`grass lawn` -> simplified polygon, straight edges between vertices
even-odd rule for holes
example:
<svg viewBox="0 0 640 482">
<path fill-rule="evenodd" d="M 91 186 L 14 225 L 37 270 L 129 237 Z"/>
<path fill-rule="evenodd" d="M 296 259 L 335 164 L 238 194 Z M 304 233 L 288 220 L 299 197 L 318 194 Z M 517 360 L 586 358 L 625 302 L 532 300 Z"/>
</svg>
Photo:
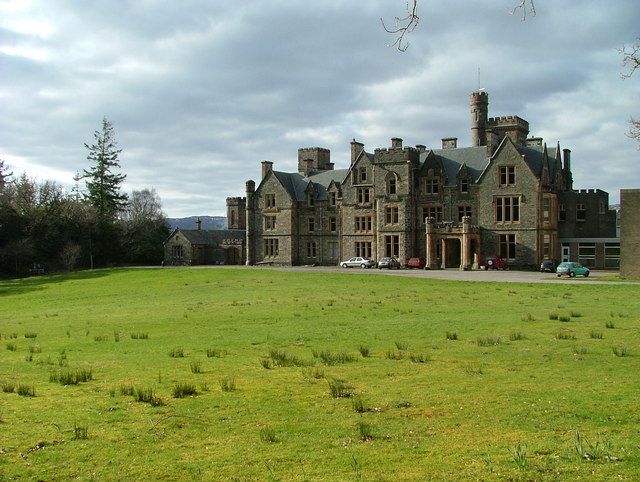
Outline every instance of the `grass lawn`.
<svg viewBox="0 0 640 482">
<path fill-rule="evenodd" d="M 638 374 L 640 370 L 640 289 L 634 285 L 465 283 L 400 277 L 222 268 L 218 269 L 118 269 L 0 282 L 0 479 L 89 479 L 392 480 L 459 479 L 588 480 L 636 479 L 640 471 L 640 412 Z"/>
</svg>

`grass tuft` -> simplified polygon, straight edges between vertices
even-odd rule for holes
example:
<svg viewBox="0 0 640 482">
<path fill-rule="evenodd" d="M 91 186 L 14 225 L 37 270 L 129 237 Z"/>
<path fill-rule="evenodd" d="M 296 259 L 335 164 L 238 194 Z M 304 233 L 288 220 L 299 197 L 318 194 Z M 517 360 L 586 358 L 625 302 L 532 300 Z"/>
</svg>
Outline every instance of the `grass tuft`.
<svg viewBox="0 0 640 482">
<path fill-rule="evenodd" d="M 192 373 L 197 374 L 201 374 L 202 372 L 202 365 L 200 361 L 192 361 L 190 364 L 190 369 Z"/>
<path fill-rule="evenodd" d="M 80 383 L 87 382 L 93 380 L 93 373 L 91 368 L 81 368 L 74 370 L 60 370 L 62 371 L 55 370 L 50 373 L 49 381 L 55 383 L 59 383 L 62 385 L 77 385 Z"/>
<path fill-rule="evenodd" d="M 185 356 L 184 353 L 184 351 L 182 347 L 177 347 L 170 350 L 169 355 L 170 357 L 175 358 L 181 358 Z"/>
<path fill-rule="evenodd" d="M 3 393 L 14 393 L 15 389 L 15 383 L 10 381 L 4 381 L 0 383 L 0 387 Z"/>
<path fill-rule="evenodd" d="M 235 378 L 231 376 L 227 376 L 220 379 L 220 386 L 223 392 L 231 392 L 236 391 L 236 382 Z"/>
<path fill-rule="evenodd" d="M 482 337 L 477 339 L 477 345 L 483 347 L 500 345 L 501 341 L 500 337 L 492 336 L 490 337 Z"/>
<path fill-rule="evenodd" d="M 414 363 L 426 363 L 431 361 L 431 359 L 430 355 L 422 353 L 416 354 L 417 353 L 412 353 L 409 355 L 409 359 Z"/>
<path fill-rule="evenodd" d="M 550 312 L 548 316 L 549 320 L 558 320 L 559 316 L 558 313 L 554 312 Z"/>
<path fill-rule="evenodd" d="M 367 358 L 370 357 L 371 353 L 369 346 L 361 345 L 359 347 L 359 351 L 361 355 L 363 358 Z"/>
<path fill-rule="evenodd" d="M 509 336 L 510 341 L 517 341 L 526 339 L 526 336 L 522 333 L 518 331 L 513 331 L 515 332 L 511 332 Z"/>
<path fill-rule="evenodd" d="M 362 421 L 358 421 L 356 426 L 358 430 L 359 436 L 362 441 L 368 441 L 373 440 L 374 436 L 373 435 L 373 428 L 371 424 Z"/>
<path fill-rule="evenodd" d="M 556 340 L 575 340 L 576 336 L 574 332 L 563 330 L 564 331 L 557 332 L 555 336 Z"/>
<path fill-rule="evenodd" d="M 88 435 L 88 427 L 86 426 L 80 426 L 76 424 L 74 424 L 74 437 L 73 435 L 74 440 L 85 440 L 89 438 Z"/>
<path fill-rule="evenodd" d="M 333 365 L 348 363 L 357 361 L 357 357 L 354 356 L 345 352 L 334 353 L 327 351 L 320 351 L 319 356 L 323 363 L 330 366 Z"/>
<path fill-rule="evenodd" d="M 184 398 L 189 396 L 193 396 L 197 395 L 197 391 L 195 385 L 188 383 L 177 383 L 173 388 L 173 398 Z"/>
<path fill-rule="evenodd" d="M 511 450 L 513 460 L 517 467 L 522 470 L 527 467 L 527 460 L 526 447 L 518 443 L 515 448 Z"/>
<path fill-rule="evenodd" d="M 275 349 L 271 349 L 269 353 L 270 358 L 273 366 L 282 367 L 291 367 L 293 366 L 300 367 L 309 365 L 309 362 L 300 359 L 283 351 Z"/>
<path fill-rule="evenodd" d="M 605 325 L 607 329 L 614 329 L 615 327 L 615 326 L 614 322 L 610 321 L 607 321 Z"/>
<path fill-rule="evenodd" d="M 629 351 L 628 347 L 624 346 L 617 346 L 612 348 L 613 352 L 616 357 L 624 357 L 629 356 Z"/>
<path fill-rule="evenodd" d="M 408 349 L 408 343 L 401 341 L 395 341 L 396 348 L 401 351 L 404 351 Z"/>
<path fill-rule="evenodd" d="M 33 339 L 37 337 L 37 333 L 33 332 L 26 332 L 24 335 L 25 338 L 29 339 Z"/>
<path fill-rule="evenodd" d="M 166 404 L 160 397 L 156 396 L 154 390 L 151 388 L 135 388 L 133 392 L 133 396 L 135 401 L 142 403 L 146 403 L 154 407 L 163 406 Z"/>
<path fill-rule="evenodd" d="M 136 340 L 146 340 L 150 337 L 149 336 L 148 332 L 131 332 L 130 334 L 130 338 Z"/>
<path fill-rule="evenodd" d="M 227 351 L 223 349 L 211 348 L 210 348 L 206 350 L 206 354 L 208 358 L 221 358 L 227 355 Z"/>
<path fill-rule="evenodd" d="M 328 383 L 330 395 L 334 398 L 350 398 L 354 396 L 354 387 L 348 384 L 344 381 L 339 379 L 329 379 Z"/>
<path fill-rule="evenodd" d="M 455 332 L 451 332 L 447 331 L 446 334 L 446 339 L 451 341 L 458 340 L 458 334 Z"/>
<path fill-rule="evenodd" d="M 571 321 L 571 317 L 568 315 L 560 315 L 558 318 L 559 321 L 562 322 L 569 322 Z"/>
<path fill-rule="evenodd" d="M 34 397 L 36 396 L 35 392 L 35 388 L 34 385 L 20 384 L 18 384 L 16 391 L 17 394 L 21 396 L 28 397 Z"/>
<path fill-rule="evenodd" d="M 600 331 L 591 331 L 590 336 L 593 339 L 603 339 L 603 333 Z"/>
<path fill-rule="evenodd" d="M 278 440 L 274 429 L 270 427 L 265 427 L 261 428 L 259 433 L 260 439 L 262 442 L 269 443 L 276 443 Z"/>
<path fill-rule="evenodd" d="M 16 343 L 12 342 L 7 342 L 6 345 L 6 349 L 9 351 L 15 351 L 17 350 L 17 346 Z"/>
</svg>

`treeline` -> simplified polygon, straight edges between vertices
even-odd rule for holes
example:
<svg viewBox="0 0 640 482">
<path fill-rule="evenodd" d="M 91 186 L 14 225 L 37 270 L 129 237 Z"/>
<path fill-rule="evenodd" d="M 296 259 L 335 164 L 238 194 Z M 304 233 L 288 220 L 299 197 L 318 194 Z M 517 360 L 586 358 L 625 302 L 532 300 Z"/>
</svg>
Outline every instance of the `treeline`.
<svg viewBox="0 0 640 482">
<path fill-rule="evenodd" d="M 68 193 L 59 185 L 51 181 L 37 182 L 26 175 L 14 176 L 0 159 L 0 276 L 19 277 L 43 271 L 47 273 L 119 265 L 160 264 L 163 258 L 163 242 L 170 233 L 158 194 L 153 190 L 134 191 L 130 197 L 120 191 L 120 186 L 126 176 L 116 172 L 119 167 L 118 154 L 111 124 L 104 118 L 101 130 L 95 132 L 95 144 L 86 145 L 89 152 L 87 158 L 93 165 L 76 179 L 76 188 Z M 82 178 L 86 189 L 81 190 L 79 182 Z"/>
</svg>

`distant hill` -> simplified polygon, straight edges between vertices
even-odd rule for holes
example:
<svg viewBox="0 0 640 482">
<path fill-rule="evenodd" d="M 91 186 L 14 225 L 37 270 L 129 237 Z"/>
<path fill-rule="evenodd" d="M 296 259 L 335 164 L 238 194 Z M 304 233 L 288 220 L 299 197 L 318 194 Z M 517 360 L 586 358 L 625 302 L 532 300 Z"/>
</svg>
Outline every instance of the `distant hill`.
<svg viewBox="0 0 640 482">
<path fill-rule="evenodd" d="M 199 218 L 202 222 L 201 229 L 206 230 L 227 229 L 227 221 L 226 217 L 220 216 L 189 216 L 191 217 L 177 218 L 167 218 L 171 231 L 176 228 L 185 229 L 196 229 L 196 222 Z"/>
</svg>

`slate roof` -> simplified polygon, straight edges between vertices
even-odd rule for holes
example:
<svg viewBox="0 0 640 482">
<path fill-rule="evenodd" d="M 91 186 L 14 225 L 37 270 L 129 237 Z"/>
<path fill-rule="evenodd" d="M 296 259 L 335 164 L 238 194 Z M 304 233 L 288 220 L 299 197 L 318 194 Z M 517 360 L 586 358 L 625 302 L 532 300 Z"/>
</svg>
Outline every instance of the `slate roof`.
<svg viewBox="0 0 640 482">
<path fill-rule="evenodd" d="M 519 153 L 525 156 L 525 160 L 535 175 L 536 175 L 539 179 L 542 173 L 544 149 L 543 146 L 528 146 L 516 145 Z M 557 171 L 562 169 L 560 158 L 557 152 L 558 147 L 547 147 L 547 151 L 549 171 L 550 179 L 553 179 Z"/>
<path fill-rule="evenodd" d="M 306 199 L 306 191 L 310 181 L 313 183 L 316 194 L 316 199 L 321 201 L 327 199 L 327 188 L 332 181 L 336 181 L 337 183 L 341 183 L 347 173 L 348 169 L 333 170 L 321 171 L 306 177 L 298 173 L 287 173 L 279 171 L 273 171 L 273 173 L 281 183 L 294 200 L 303 201 Z"/>
<path fill-rule="evenodd" d="M 446 178 L 445 185 L 455 185 L 457 182 L 457 174 L 463 163 L 466 164 L 473 181 L 477 180 L 482 172 L 488 164 L 487 151 L 486 145 L 478 147 L 470 147 L 450 149 L 436 149 L 424 152 L 420 154 L 420 162 L 422 166 L 430 152 L 434 153 L 436 160 L 441 162 L 445 171 Z"/>
<path fill-rule="evenodd" d="M 209 245 L 218 246 L 224 239 L 233 238 L 231 239 L 244 238 L 245 234 L 245 230 L 234 229 L 228 230 L 186 230 L 177 228 L 175 232 L 180 231 L 191 244 L 196 245 Z"/>
</svg>

